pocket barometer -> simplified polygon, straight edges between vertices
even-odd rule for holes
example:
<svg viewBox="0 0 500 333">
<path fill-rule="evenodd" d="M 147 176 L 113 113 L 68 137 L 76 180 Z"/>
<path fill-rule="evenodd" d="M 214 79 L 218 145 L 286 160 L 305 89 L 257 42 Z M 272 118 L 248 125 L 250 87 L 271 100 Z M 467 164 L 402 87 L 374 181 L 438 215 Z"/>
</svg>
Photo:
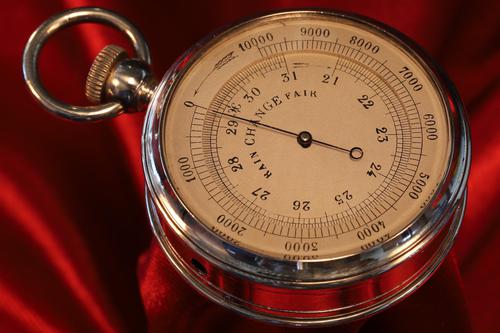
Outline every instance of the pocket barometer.
<svg viewBox="0 0 500 333">
<path fill-rule="evenodd" d="M 145 198 L 152 229 L 170 262 L 195 289 L 217 303 L 256 319 L 287 325 L 316 326 L 343 323 L 376 313 L 409 295 L 429 278 L 449 252 L 463 217 L 470 160 L 470 136 L 462 102 L 445 74 L 411 41 L 389 27 L 360 16 L 325 10 L 290 10 L 251 18 L 209 35 L 187 50 L 157 82 L 149 70 L 150 57 L 148 47 L 139 31 L 125 19 L 112 12 L 96 8 L 76 8 L 50 18 L 33 33 L 23 55 L 23 75 L 32 94 L 47 110 L 71 120 L 99 120 L 138 110 L 146 110 L 142 141 L 142 157 L 146 184 Z M 95 106 L 76 107 L 55 100 L 40 84 L 37 69 L 38 54 L 48 37 L 65 26 L 85 22 L 109 24 L 125 33 L 135 48 L 136 58 L 130 58 L 122 48 L 110 44 L 99 53 L 87 77 L 86 94 Z"/>
</svg>

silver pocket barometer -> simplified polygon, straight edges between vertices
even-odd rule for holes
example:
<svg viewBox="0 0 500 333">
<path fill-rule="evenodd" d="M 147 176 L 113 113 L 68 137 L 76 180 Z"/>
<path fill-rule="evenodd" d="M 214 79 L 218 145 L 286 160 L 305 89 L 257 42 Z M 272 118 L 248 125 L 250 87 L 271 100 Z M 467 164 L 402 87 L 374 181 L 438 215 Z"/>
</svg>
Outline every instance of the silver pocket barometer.
<svg viewBox="0 0 500 333">
<path fill-rule="evenodd" d="M 331 11 L 315 10 L 282 11 L 249 19 L 206 37 L 183 54 L 157 84 L 149 70 L 150 57 L 147 45 L 139 31 L 119 15 L 99 8 L 77 8 L 50 18 L 33 33 L 23 55 L 23 75 L 33 96 L 49 111 L 72 120 L 100 120 L 137 110 L 146 110 L 142 147 L 148 214 L 156 236 L 170 262 L 194 288 L 217 303 L 251 317 L 270 322 L 299 326 L 343 323 L 378 312 L 410 294 L 429 278 L 449 252 L 463 217 L 470 160 L 470 138 L 463 106 L 452 84 L 431 60 L 404 36 L 386 26 L 363 17 Z M 87 77 L 86 94 L 97 106 L 75 107 L 54 100 L 40 84 L 37 71 L 37 57 L 47 38 L 63 27 L 84 21 L 108 24 L 126 33 L 135 48 L 137 58 L 129 58 L 123 49 L 110 44 L 99 53 Z"/>
</svg>

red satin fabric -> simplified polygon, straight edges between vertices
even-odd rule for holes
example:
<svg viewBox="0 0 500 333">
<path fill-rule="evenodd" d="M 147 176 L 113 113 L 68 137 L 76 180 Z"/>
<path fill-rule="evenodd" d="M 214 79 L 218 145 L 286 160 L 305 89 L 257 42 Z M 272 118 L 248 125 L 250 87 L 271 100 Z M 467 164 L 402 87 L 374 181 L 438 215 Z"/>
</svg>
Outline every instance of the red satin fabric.
<svg viewBox="0 0 500 333">
<path fill-rule="evenodd" d="M 163 4 L 149 0 L 124 2 L 116 0 L 96 1 L 73 0 L 45 1 L 26 0 L 4 3 L 0 12 L 0 74 L 0 332 L 285 332 L 286 328 L 267 325 L 243 318 L 204 299 L 186 284 L 167 261 L 151 234 L 144 208 L 143 179 L 140 161 L 140 138 L 143 114 L 127 115 L 111 121 L 83 124 L 64 121 L 44 112 L 31 98 L 21 78 L 21 52 L 30 33 L 50 15 L 75 6 L 100 6 L 117 11 L 131 20 L 142 30 L 151 46 L 155 72 L 160 76 L 182 51 L 211 30 L 246 16 L 269 10 L 287 7 L 317 6 L 356 12 L 382 21 L 407 34 L 425 48 L 447 71 L 461 93 L 471 118 L 473 146 L 473 160 L 469 186 L 469 200 L 465 220 L 452 254 L 426 285 L 400 304 L 367 320 L 349 326 L 302 331 L 359 332 L 499 332 L 500 295 L 498 287 L 500 239 L 499 227 L 500 143 L 499 119 L 500 105 L 500 6 L 498 1 L 268 1 L 177 1 Z M 111 42 L 126 44 L 121 36 L 107 28 L 89 25 L 63 32 L 47 45 L 41 60 L 43 82 L 55 96 L 71 103 L 83 104 L 83 82 L 89 64 L 101 47 Z"/>
</svg>

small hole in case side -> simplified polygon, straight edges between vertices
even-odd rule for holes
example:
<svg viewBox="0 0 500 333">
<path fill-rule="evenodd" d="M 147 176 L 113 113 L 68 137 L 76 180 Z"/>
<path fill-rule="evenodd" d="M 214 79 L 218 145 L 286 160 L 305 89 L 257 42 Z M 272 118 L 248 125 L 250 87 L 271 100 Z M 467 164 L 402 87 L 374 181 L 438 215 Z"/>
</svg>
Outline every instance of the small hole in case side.
<svg viewBox="0 0 500 333">
<path fill-rule="evenodd" d="M 208 274 L 206 269 L 198 260 L 194 259 L 192 259 L 191 262 L 192 265 L 199 274 L 206 276 Z"/>
</svg>

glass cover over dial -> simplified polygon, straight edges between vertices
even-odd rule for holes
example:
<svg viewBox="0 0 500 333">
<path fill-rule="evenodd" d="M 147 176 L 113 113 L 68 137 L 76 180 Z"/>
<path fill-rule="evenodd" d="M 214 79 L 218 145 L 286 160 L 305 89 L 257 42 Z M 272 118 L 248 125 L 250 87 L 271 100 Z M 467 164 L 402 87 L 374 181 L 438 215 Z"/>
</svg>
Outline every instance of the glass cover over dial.
<svg viewBox="0 0 500 333">
<path fill-rule="evenodd" d="M 253 20 L 232 28 L 207 44 L 199 55 L 190 60 L 165 107 L 162 132 L 163 160 L 173 188 L 188 211 L 201 223 L 228 242 L 253 252 L 282 259 L 299 260 L 332 259 L 358 253 L 382 243 L 405 230 L 422 212 L 440 186 L 448 168 L 451 147 L 449 116 L 440 92 L 422 61 L 394 38 L 369 24 L 342 18 L 323 16 L 316 13 L 294 13 Z"/>
</svg>

